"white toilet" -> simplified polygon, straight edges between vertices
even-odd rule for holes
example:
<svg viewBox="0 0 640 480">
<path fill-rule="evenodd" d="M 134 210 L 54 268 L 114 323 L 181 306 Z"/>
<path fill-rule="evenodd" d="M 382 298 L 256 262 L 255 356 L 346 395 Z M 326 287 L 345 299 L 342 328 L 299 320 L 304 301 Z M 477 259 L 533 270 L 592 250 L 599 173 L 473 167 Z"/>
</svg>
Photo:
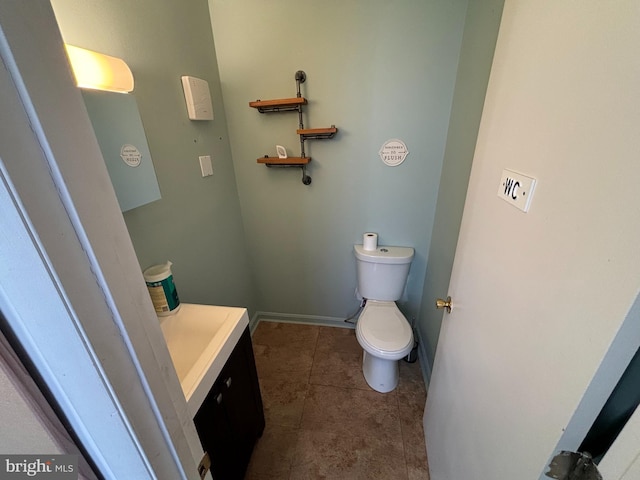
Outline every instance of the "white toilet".
<svg viewBox="0 0 640 480">
<path fill-rule="evenodd" d="M 379 392 L 386 393 L 395 389 L 398 382 L 398 361 L 409 354 L 413 347 L 413 337 L 412 328 L 394 302 L 402 297 L 414 252 L 414 248 L 406 247 L 378 246 L 376 250 L 365 250 L 362 245 L 354 245 L 357 267 L 358 292 L 368 301 L 358 319 L 356 329 L 356 337 L 363 350 L 363 374 L 370 387 Z"/>
</svg>

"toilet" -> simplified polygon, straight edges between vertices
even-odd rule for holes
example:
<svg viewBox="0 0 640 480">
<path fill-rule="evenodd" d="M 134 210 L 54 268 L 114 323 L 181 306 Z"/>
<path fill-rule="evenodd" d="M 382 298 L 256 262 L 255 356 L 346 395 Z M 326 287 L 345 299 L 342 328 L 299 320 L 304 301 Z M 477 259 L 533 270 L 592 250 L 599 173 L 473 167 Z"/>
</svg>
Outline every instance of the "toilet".
<svg viewBox="0 0 640 480">
<path fill-rule="evenodd" d="M 378 246 L 375 250 L 365 250 L 362 245 L 354 245 L 357 269 L 358 292 L 367 301 L 358 319 L 356 327 L 356 337 L 363 350 L 363 374 L 369 386 L 379 392 L 386 393 L 394 390 L 398 382 L 398 361 L 410 353 L 414 344 L 412 328 L 395 303 L 403 294 L 411 262 L 414 255 L 414 249 L 409 247 Z"/>
</svg>

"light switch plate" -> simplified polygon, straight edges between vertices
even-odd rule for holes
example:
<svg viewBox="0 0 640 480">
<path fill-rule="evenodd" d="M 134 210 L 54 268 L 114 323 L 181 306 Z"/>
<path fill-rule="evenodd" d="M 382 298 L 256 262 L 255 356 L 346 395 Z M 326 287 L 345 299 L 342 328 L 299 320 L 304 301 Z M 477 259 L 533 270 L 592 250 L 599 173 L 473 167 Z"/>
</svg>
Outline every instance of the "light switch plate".
<svg viewBox="0 0 640 480">
<path fill-rule="evenodd" d="M 536 182 L 536 179 L 504 168 L 498 190 L 498 197 L 509 203 L 524 212 L 528 212 L 531 203 Z"/>
<path fill-rule="evenodd" d="M 213 169 L 212 165 L 211 156 L 207 155 L 205 156 L 199 156 L 200 167 L 201 169 L 202 177 L 210 176 L 213 175 Z"/>
</svg>

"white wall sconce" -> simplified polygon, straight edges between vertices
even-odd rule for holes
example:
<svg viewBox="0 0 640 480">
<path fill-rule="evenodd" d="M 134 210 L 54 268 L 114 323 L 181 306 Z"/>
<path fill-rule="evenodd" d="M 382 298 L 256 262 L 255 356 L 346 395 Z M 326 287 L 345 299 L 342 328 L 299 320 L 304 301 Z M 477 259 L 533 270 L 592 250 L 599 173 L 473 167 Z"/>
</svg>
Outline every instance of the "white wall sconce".
<svg viewBox="0 0 640 480">
<path fill-rule="evenodd" d="M 121 59 L 71 45 L 65 44 L 67 52 L 76 80 L 77 86 L 81 88 L 108 91 L 122 93 L 128 93 L 134 90 L 134 79 L 131 71 L 126 63 Z"/>
</svg>

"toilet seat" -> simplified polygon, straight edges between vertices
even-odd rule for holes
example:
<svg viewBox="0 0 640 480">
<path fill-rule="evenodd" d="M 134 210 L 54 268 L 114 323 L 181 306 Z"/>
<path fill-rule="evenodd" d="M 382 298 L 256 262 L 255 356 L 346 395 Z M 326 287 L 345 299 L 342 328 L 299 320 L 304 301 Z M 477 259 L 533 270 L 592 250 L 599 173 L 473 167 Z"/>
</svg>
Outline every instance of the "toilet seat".
<svg viewBox="0 0 640 480">
<path fill-rule="evenodd" d="M 358 320 L 356 328 L 356 337 L 365 351 L 377 357 L 390 360 L 397 360 L 409 354 L 413 346 L 413 336 L 411 327 L 394 302 L 368 300 L 366 305 Z"/>
</svg>

